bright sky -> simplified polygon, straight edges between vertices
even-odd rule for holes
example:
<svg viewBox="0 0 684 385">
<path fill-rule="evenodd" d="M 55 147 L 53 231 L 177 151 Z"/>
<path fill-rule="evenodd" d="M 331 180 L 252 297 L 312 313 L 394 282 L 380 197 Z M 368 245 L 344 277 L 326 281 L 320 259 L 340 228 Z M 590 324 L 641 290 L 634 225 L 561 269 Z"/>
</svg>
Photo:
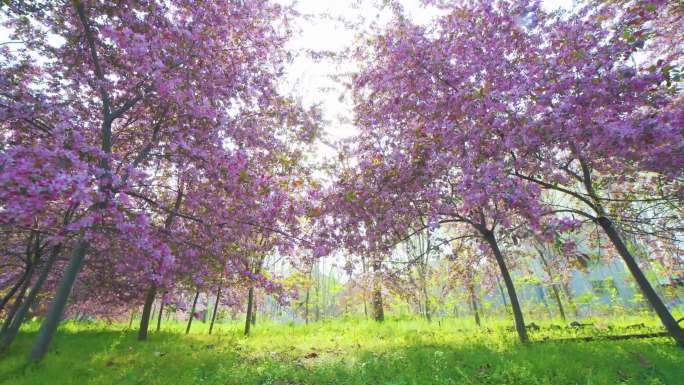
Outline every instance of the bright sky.
<svg viewBox="0 0 684 385">
<path fill-rule="evenodd" d="M 359 31 L 345 28 L 344 23 L 333 19 L 341 18 L 348 22 L 360 24 L 360 31 L 367 30 L 371 23 L 381 25 L 389 20 L 390 13 L 387 9 L 381 10 L 382 0 L 297 0 L 296 8 L 301 14 L 312 16 L 299 22 L 296 27 L 300 33 L 295 35 L 289 47 L 296 50 L 329 51 L 340 52 L 352 45 L 359 36 Z M 315 60 L 304 54 L 298 55 L 288 69 L 288 78 L 284 90 L 300 97 L 305 105 L 320 104 L 326 122 L 325 131 L 328 140 L 332 142 L 353 135 L 356 131 L 349 122 L 352 117 L 351 102 L 341 83 L 329 77 L 333 75 L 343 75 L 354 69 L 352 60 L 343 60 L 336 62 L 332 60 Z M 426 23 L 438 13 L 436 9 L 423 7 L 418 0 L 400 0 L 409 17 L 417 23 Z M 542 0 L 543 5 L 549 9 L 568 8 L 572 6 L 573 0 Z M 336 154 L 333 149 L 321 143 L 318 149 L 318 156 L 324 158 Z M 280 0 L 281 3 L 290 4 L 289 0 Z M 333 16 L 326 18 L 321 15 Z"/>
</svg>

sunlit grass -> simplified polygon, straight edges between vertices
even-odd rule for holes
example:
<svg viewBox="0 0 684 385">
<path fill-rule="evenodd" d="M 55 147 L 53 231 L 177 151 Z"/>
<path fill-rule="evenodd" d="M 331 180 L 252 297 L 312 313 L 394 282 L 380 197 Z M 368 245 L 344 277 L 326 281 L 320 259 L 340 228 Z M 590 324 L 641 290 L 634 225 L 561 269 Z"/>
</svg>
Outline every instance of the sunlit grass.
<svg viewBox="0 0 684 385">
<path fill-rule="evenodd" d="M 541 342 L 523 346 L 518 343 L 514 333 L 507 330 L 511 321 L 490 321 L 478 329 L 468 320 L 436 320 L 431 323 L 421 320 L 389 320 L 382 324 L 358 319 L 350 319 L 301 325 L 259 323 L 250 337 L 243 337 L 240 323 L 220 324 L 212 337 L 206 334 L 209 325 L 196 322 L 190 335 L 184 336 L 184 323 L 166 323 L 160 333 L 151 332 L 148 342 L 137 342 L 135 330 L 128 330 L 127 325 L 96 323 L 66 323 L 55 340 L 49 355 L 37 366 L 24 366 L 24 360 L 37 327 L 35 323 L 27 326 L 8 355 L 0 360 L 0 385 L 42 384 L 281 384 L 539 384 L 560 385 L 569 384 L 684 384 L 684 350 L 677 348 L 668 338 L 616 341 L 574 342 Z M 552 330 L 544 327 L 558 322 L 542 323 L 542 330 L 531 334 L 533 340 L 601 334 L 617 334 L 660 330 L 656 320 L 639 318 L 589 320 L 594 326 L 580 330 Z M 646 328 L 625 328 L 633 323 L 646 323 Z"/>
</svg>

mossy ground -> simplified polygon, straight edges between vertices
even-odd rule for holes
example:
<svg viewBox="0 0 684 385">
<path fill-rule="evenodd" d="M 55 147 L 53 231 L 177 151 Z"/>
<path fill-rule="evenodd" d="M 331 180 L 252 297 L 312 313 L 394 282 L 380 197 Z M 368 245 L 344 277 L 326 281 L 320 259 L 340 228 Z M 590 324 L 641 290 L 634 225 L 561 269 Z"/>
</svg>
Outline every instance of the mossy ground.
<svg viewBox="0 0 684 385">
<path fill-rule="evenodd" d="M 0 385 L 107 384 L 125 385 L 242 384 L 379 384 L 383 385 L 434 384 L 501 384 L 522 385 L 621 384 L 684 385 L 684 350 L 676 347 L 669 338 L 636 339 L 620 341 L 569 342 L 536 342 L 526 345 L 517 344 L 515 333 L 507 330 L 508 323 L 490 322 L 485 329 L 478 329 L 464 321 L 446 320 L 427 322 L 420 320 L 389 320 L 381 324 L 366 320 L 348 319 L 301 325 L 259 323 L 250 337 L 243 337 L 239 323 L 221 324 L 214 336 L 206 335 L 207 325 L 197 322 L 189 336 L 183 335 L 183 323 L 167 323 L 159 334 L 152 331 L 147 342 L 136 341 L 136 332 L 125 325 L 107 325 L 103 323 L 65 323 L 56 337 L 47 358 L 38 365 L 25 366 L 24 361 L 38 325 L 30 323 L 23 331 L 9 353 L 0 359 Z M 600 320 L 594 321 L 599 330 L 552 330 L 544 328 L 531 334 L 533 340 L 602 333 L 642 332 L 657 329 L 655 320 L 645 321 L 646 328 L 628 330 L 623 327 L 635 320 L 610 320 L 615 327 L 610 331 Z"/>
</svg>

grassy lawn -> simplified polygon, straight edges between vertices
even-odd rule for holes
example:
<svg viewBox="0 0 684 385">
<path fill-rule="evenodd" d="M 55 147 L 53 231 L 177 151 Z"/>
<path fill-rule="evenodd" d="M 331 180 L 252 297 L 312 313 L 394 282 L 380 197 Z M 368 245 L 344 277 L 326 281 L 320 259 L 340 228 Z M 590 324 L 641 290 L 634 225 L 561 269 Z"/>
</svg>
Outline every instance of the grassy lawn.
<svg viewBox="0 0 684 385">
<path fill-rule="evenodd" d="M 128 330 L 126 325 L 107 325 L 100 323 L 66 323 L 56 338 L 49 354 L 40 365 L 26 367 L 23 362 L 38 325 L 30 324 L 21 334 L 10 352 L 0 359 L 0 385 L 103 384 L 131 385 L 154 384 L 275 384 L 284 385 L 307 384 L 505 384 L 518 385 L 623 384 L 684 385 L 684 350 L 678 348 L 667 338 L 616 341 L 574 342 L 540 342 L 522 346 L 516 342 L 515 335 L 502 324 L 488 324 L 485 330 L 454 320 L 435 322 L 390 320 L 382 324 L 361 320 L 347 320 L 303 325 L 258 324 L 251 337 L 242 337 L 238 323 L 220 325 L 218 335 L 206 335 L 207 325 L 197 322 L 189 336 L 183 335 L 183 324 L 166 324 L 161 333 L 152 332 L 147 342 L 137 342 L 135 330 Z M 595 321 L 598 330 L 554 330 L 543 328 L 531 335 L 534 340 L 602 333 L 644 332 L 658 329 L 654 320 L 639 330 L 620 328 L 634 320 L 611 320 L 616 327 L 608 331 L 600 321 Z"/>
</svg>

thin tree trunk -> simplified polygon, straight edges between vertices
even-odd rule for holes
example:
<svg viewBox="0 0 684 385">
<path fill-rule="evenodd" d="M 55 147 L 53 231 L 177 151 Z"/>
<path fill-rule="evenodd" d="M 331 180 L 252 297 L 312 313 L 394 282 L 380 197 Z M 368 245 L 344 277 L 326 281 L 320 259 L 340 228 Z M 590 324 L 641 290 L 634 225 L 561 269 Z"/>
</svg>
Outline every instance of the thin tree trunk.
<svg viewBox="0 0 684 385">
<path fill-rule="evenodd" d="M 495 236 L 493 231 L 484 231 L 483 234 L 484 238 L 490 246 L 501 271 L 504 282 L 508 292 L 514 317 L 516 329 L 519 336 L 520 341 L 524 343 L 528 342 L 528 338 L 524 322 L 524 319 L 513 282 L 507 267 L 503 256 L 500 250 Z"/>
<path fill-rule="evenodd" d="M 221 296 L 221 285 L 219 285 L 212 314 L 211 322 L 210 323 L 209 333 L 211 336 L 213 329 L 217 313 L 218 306 Z"/>
<path fill-rule="evenodd" d="M 257 299 L 256 292 L 254 292 L 253 295 L 252 305 L 251 316 L 251 322 L 252 326 L 256 326 L 256 321 L 257 305 L 256 303 Z"/>
<path fill-rule="evenodd" d="M 310 292 L 310 288 L 307 288 L 305 300 L 305 314 L 304 316 L 305 320 L 305 324 L 308 325 L 309 321 L 309 308 Z"/>
<path fill-rule="evenodd" d="M 160 306 L 157 322 L 156 331 L 159 332 L 160 330 L 164 306 L 164 295 L 162 295 Z"/>
<path fill-rule="evenodd" d="M 425 316 L 428 322 L 431 322 L 431 315 L 429 305 L 429 299 L 426 286 L 425 285 L 425 280 L 423 280 L 423 286 L 424 306 L 424 310 Z"/>
<path fill-rule="evenodd" d="M 372 298 L 373 308 L 373 314 L 375 321 L 380 322 L 384 322 L 384 312 L 382 296 L 382 290 L 380 272 L 380 264 L 374 261 L 373 268 L 374 273 L 373 282 Z"/>
<path fill-rule="evenodd" d="M 151 310 L 156 296 L 157 290 L 156 284 L 152 284 L 148 290 L 145 300 L 138 337 L 138 340 L 145 340 L 147 336 L 148 328 L 151 315 Z M 165 221 L 164 227 L 167 232 L 171 231 L 175 217 L 175 215 L 178 211 L 182 202 L 183 196 L 183 186 L 179 176 L 179 185 L 174 203 L 173 211 L 169 213 Z"/>
<path fill-rule="evenodd" d="M 27 266 L 24 272 L 20 278 L 12 287 L 8 292 L 2 299 L 0 302 L 0 313 L 3 310 L 11 298 L 12 299 L 21 286 L 22 287 L 28 276 L 31 269 L 31 267 Z"/>
<path fill-rule="evenodd" d="M 579 310 L 577 305 L 575 301 L 574 300 L 574 295 L 572 291 L 568 285 L 563 283 L 561 283 L 561 289 L 562 289 L 569 304 L 571 309 L 572 309 L 575 316 L 575 317 L 579 317 Z"/>
<path fill-rule="evenodd" d="M 497 276 L 497 286 L 501 295 L 504 306 L 506 313 L 510 314 L 510 311 L 508 307 L 508 303 L 502 286 L 501 286 L 499 278 Z"/>
<path fill-rule="evenodd" d="M 538 254 L 544 266 L 544 268 L 552 282 L 552 289 L 559 311 L 561 317 L 564 322 L 566 318 L 564 309 L 559 292 L 558 285 L 555 283 L 553 283 L 553 276 L 551 273 L 549 265 L 546 259 L 542 250 L 537 249 Z"/>
<path fill-rule="evenodd" d="M 469 287 L 470 294 L 472 307 L 473 309 L 475 321 L 477 326 L 480 327 L 481 325 L 481 320 L 479 315 L 477 302 L 475 294 L 474 286 L 472 283 Z"/>
<path fill-rule="evenodd" d="M 597 220 L 611 241 L 629 269 L 644 295 L 652 306 L 661 321 L 672 337 L 680 347 L 684 347 L 684 332 L 664 304 L 653 288 L 624 243 L 610 220 L 604 216 L 600 216 Z"/>
<path fill-rule="evenodd" d="M 135 311 L 131 311 L 131 315 L 130 316 L 128 328 L 131 329 L 135 314 Z"/>
<path fill-rule="evenodd" d="M 149 322 L 151 317 L 152 309 L 153 304 L 156 296 L 157 288 L 155 284 L 151 285 L 146 294 L 141 318 L 138 336 L 138 340 L 142 341 L 146 339 L 147 337 Z"/>
<path fill-rule="evenodd" d="M 251 320 L 253 301 L 253 289 L 251 286 L 248 291 L 248 299 L 246 313 L 246 317 L 244 335 L 250 335 Z"/>
<path fill-rule="evenodd" d="M 83 264 L 89 244 L 81 235 L 70 258 L 69 263 L 60 282 L 54 298 L 49 307 L 46 315 L 36 336 L 28 357 L 28 362 L 39 362 L 45 355 L 60 321 L 69 296 L 77 275 Z"/>
<path fill-rule="evenodd" d="M 189 333 L 194 316 L 194 315 L 196 308 L 197 301 L 200 293 L 197 291 L 195 296 L 193 302 L 188 322 L 186 329 L 186 335 L 189 334 Z"/>
<path fill-rule="evenodd" d="M 552 284 L 552 291 L 555 299 L 558 306 L 559 313 L 562 320 L 564 321 L 566 320 L 566 316 L 564 308 L 561 299 L 560 295 L 559 290 L 556 284 Z"/>
<path fill-rule="evenodd" d="M 24 279 L 19 292 L 10 308 L 8 313 L 0 330 L 0 337 L 4 339 L 8 332 L 8 331 L 24 300 L 24 297 L 29 286 L 33 272 L 33 264 L 30 264 L 27 270 L 28 276 Z"/>
</svg>

